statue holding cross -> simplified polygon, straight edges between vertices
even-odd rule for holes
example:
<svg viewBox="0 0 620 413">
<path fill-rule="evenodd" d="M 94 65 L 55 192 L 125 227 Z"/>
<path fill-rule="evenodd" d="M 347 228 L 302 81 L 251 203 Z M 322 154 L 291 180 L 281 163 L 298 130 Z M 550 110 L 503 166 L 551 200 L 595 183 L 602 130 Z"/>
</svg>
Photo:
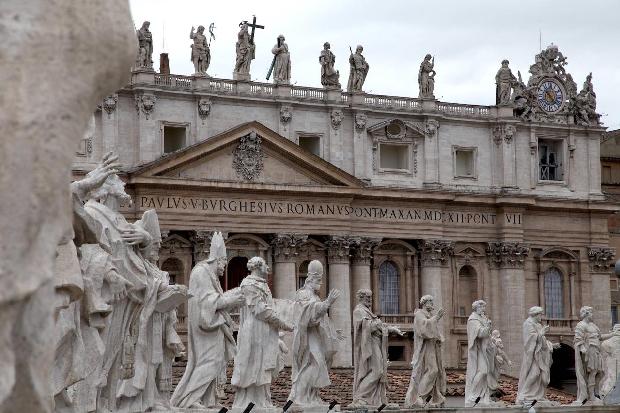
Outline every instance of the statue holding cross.
<svg viewBox="0 0 620 413">
<path fill-rule="evenodd" d="M 252 24 L 247 21 L 244 21 L 239 24 L 240 30 L 238 34 L 238 40 L 236 44 L 236 61 L 233 73 L 233 79 L 249 81 L 250 79 L 250 68 L 251 62 L 255 57 L 255 49 L 254 36 L 256 28 L 264 29 L 264 26 L 256 24 L 256 16 L 253 16 Z M 251 33 L 248 31 L 251 26 Z"/>
</svg>

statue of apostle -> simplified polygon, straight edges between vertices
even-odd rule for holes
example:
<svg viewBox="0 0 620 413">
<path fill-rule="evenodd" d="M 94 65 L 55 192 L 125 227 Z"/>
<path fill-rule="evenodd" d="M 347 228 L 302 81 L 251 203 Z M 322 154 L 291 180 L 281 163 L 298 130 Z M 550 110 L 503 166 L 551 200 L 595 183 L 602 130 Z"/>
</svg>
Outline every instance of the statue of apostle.
<svg viewBox="0 0 620 413">
<path fill-rule="evenodd" d="M 355 92 L 362 92 L 362 88 L 369 70 L 369 65 L 362 54 L 363 48 L 360 44 L 356 48 L 356 52 L 351 54 L 349 58 L 350 68 L 350 73 L 347 88 L 348 92 L 352 93 Z"/>
<path fill-rule="evenodd" d="M 240 25 L 240 30 L 238 34 L 238 39 L 236 43 L 236 60 L 233 75 L 234 79 L 239 80 L 250 80 L 250 68 L 251 62 L 255 57 L 255 45 L 250 42 L 250 35 L 248 31 L 248 26 L 247 22 L 242 22 Z"/>
<path fill-rule="evenodd" d="M 170 401 L 174 407 L 187 408 L 219 408 L 217 387 L 226 383 L 226 363 L 233 359 L 236 352 L 236 346 L 233 336 L 233 322 L 229 314 L 230 310 L 243 304 L 245 300 L 238 289 L 223 292 L 219 278 L 224 274 L 227 258 L 224 240 L 220 232 L 215 232 L 212 238 L 209 257 L 199 262 L 192 271 L 190 277 L 188 308 L 188 359 L 186 369 Z"/>
<path fill-rule="evenodd" d="M 542 322 L 543 308 L 538 306 L 534 306 L 529 309 L 528 314 L 529 316 L 523 324 L 523 335 L 524 351 L 518 385 L 518 392 L 516 400 L 517 404 L 530 405 L 535 399 L 539 405 L 554 405 L 555 403 L 550 401 L 545 398 L 545 392 L 550 380 L 550 369 L 552 362 L 552 353 L 554 349 L 559 348 L 559 343 L 551 343 L 545 336 L 549 330 L 549 326 L 543 326 Z"/>
<path fill-rule="evenodd" d="M 314 260 L 308 264 L 308 274 L 303 287 L 296 292 L 294 316 L 295 324 L 292 346 L 292 385 L 289 400 L 302 407 L 325 405 L 319 395 L 319 390 L 331 384 L 329 373 L 333 357 L 337 350 L 337 342 L 341 336 L 334 327 L 327 313 L 332 304 L 340 297 L 340 290 L 331 290 L 326 300 L 322 301 L 318 295 L 322 283 L 323 267 L 320 261 Z"/>
<path fill-rule="evenodd" d="M 250 272 L 243 280 L 240 286 L 245 302 L 241 308 L 239 329 L 237 337 L 238 343 L 238 352 L 234 359 L 234 368 L 231 383 L 236 390 L 235 398 L 232 407 L 244 409 L 252 402 L 258 408 L 269 408 L 273 407 L 270 390 L 271 381 L 278 373 L 279 341 L 279 330 L 292 331 L 293 327 L 284 321 L 273 309 L 273 299 L 266 279 L 269 268 L 262 257 L 254 257 L 248 261 L 247 267 Z"/>
<path fill-rule="evenodd" d="M 404 335 L 397 327 L 389 326 L 381 321 L 371 310 L 372 302 L 372 292 L 367 289 L 360 289 L 357 293 L 358 303 L 353 312 L 354 366 L 353 395 L 353 401 L 350 407 L 357 408 L 376 408 L 384 404 L 388 404 L 386 392 L 387 386 L 387 346 L 389 333 Z"/>
<path fill-rule="evenodd" d="M 153 49 L 152 33 L 149 31 L 150 21 L 144 21 L 140 29 L 136 31 L 139 46 L 138 51 L 136 63 L 136 68 L 141 68 L 152 69 L 153 67 L 152 55 Z"/>
<path fill-rule="evenodd" d="M 607 396 L 620 382 L 620 324 L 615 324 L 610 334 L 601 335 L 604 341 L 601 343 L 601 348 L 604 355 L 604 368 L 605 372 L 604 379 L 601 386 L 601 395 Z M 620 389 L 616 389 L 617 393 Z"/>
<path fill-rule="evenodd" d="M 418 76 L 419 92 L 419 98 L 424 99 L 434 99 L 434 78 L 436 74 L 434 67 L 434 58 L 428 53 L 420 65 Z"/>
<path fill-rule="evenodd" d="M 434 298 L 430 295 L 425 295 L 420 300 L 420 309 L 415 310 L 413 327 L 414 335 L 414 349 L 412 359 L 412 372 L 410 382 L 405 400 L 405 407 L 442 407 L 445 401 L 446 377 L 441 355 L 443 338 L 440 333 L 439 322 L 444 314 L 444 310 L 440 309 L 435 313 L 434 308 Z"/>
<path fill-rule="evenodd" d="M 205 26 L 200 25 L 195 33 L 195 27 L 192 27 L 189 38 L 193 40 L 193 44 L 191 46 L 191 60 L 195 69 L 195 75 L 206 75 L 206 73 L 210 64 L 210 49 L 207 40 L 207 38 L 204 34 Z"/>
<path fill-rule="evenodd" d="M 495 78 L 496 82 L 496 105 L 507 105 L 511 103 L 511 94 L 513 85 L 517 82 L 517 78 L 513 75 L 509 66 L 509 61 L 505 59 L 501 62 L 501 66 L 497 73 Z"/>
<path fill-rule="evenodd" d="M 274 72 L 274 76 L 273 80 L 275 84 L 290 84 L 291 72 L 291 64 L 288 46 L 285 42 L 285 38 L 283 35 L 279 35 L 277 39 L 277 44 L 272 48 L 272 52 L 275 56 Z"/>
<path fill-rule="evenodd" d="M 339 72 L 334 69 L 335 60 L 335 56 L 330 49 L 330 43 L 325 41 L 324 47 L 320 54 L 319 61 L 321 65 L 321 84 L 326 88 L 335 88 L 340 89 L 341 86 L 339 82 Z"/>
<path fill-rule="evenodd" d="M 580 316 L 581 320 L 577 325 L 575 329 L 574 347 L 575 349 L 575 370 L 577 378 L 577 397 L 574 405 L 580 405 L 584 404 L 591 405 L 601 405 L 602 401 L 599 397 L 601 384 L 603 376 L 603 361 L 601 351 L 601 341 L 602 337 L 599 329 L 593 321 L 593 308 L 589 306 L 583 306 L 580 310 Z"/>
<path fill-rule="evenodd" d="M 465 407 L 481 406 L 480 407 L 497 405 L 490 398 L 492 390 L 490 384 L 490 375 L 492 375 L 495 364 L 490 358 L 491 350 L 491 322 L 486 315 L 486 302 L 479 300 L 472 304 L 473 313 L 469 316 L 467 323 L 468 349 L 468 355 L 466 375 L 465 398 Z"/>
</svg>

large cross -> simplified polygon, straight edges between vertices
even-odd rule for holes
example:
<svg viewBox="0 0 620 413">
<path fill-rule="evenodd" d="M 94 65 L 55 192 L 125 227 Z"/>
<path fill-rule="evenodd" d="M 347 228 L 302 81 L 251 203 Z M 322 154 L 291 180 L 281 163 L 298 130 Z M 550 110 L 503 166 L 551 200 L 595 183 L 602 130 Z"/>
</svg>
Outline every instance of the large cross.
<svg viewBox="0 0 620 413">
<path fill-rule="evenodd" d="M 260 29 L 264 29 L 265 27 L 262 25 L 257 25 L 256 22 L 256 17 L 257 16 L 253 15 L 253 20 L 251 24 L 246 21 L 243 22 L 246 23 L 248 27 L 251 27 L 250 42 L 252 44 L 254 44 L 254 38 L 255 30 L 256 28 Z"/>
</svg>

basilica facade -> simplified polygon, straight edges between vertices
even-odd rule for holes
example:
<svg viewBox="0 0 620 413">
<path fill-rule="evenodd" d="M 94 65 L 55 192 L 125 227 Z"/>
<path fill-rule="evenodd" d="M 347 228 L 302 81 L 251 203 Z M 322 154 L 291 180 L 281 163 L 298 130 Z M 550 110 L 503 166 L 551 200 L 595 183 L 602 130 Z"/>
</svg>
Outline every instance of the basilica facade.
<svg viewBox="0 0 620 413">
<path fill-rule="evenodd" d="M 473 300 L 485 299 L 493 326 L 500 330 L 513 367 L 508 373 L 517 376 L 523 348 L 521 326 L 530 306 L 544 306 L 551 339 L 564 345 L 553 355 L 571 361 L 574 330 L 582 304 L 595 307 L 595 321 L 604 331 L 611 327 L 609 281 L 615 253 L 609 246 L 607 217 L 617 209 L 601 194 L 600 141 L 604 128 L 583 113 L 570 112 L 570 104 L 577 96 L 574 84 L 554 66 L 544 67 L 546 56 L 535 58 L 541 70 L 533 73 L 520 102 L 517 79 L 494 107 L 443 102 L 430 96 L 415 98 L 344 92 L 338 88 L 320 88 L 165 74 L 143 69 L 133 71 L 131 83 L 101 103 L 75 157 L 75 178 L 92 169 L 107 151 L 115 151 L 126 168 L 121 174 L 134 201 L 122 210 L 133 220 L 149 209 L 156 209 L 163 233 L 160 265 L 175 283 L 188 284 L 191 268 L 208 253 L 211 232 L 224 231 L 229 262 L 221 286 L 234 289 L 247 273 L 247 260 L 261 255 L 272 268 L 269 282 L 275 298 L 290 299 L 305 279 L 309 260 L 321 260 L 326 271 L 322 294 L 335 287 L 344 293 L 329 312 L 347 338 L 340 343 L 335 366 L 351 367 L 351 314 L 357 289 L 366 288 L 373 290 L 373 310 L 385 321 L 411 332 L 414 312 L 422 295 L 431 294 L 447 314 L 442 321 L 445 367 L 465 367 L 467 356 L 466 324 Z M 412 337 L 392 337 L 388 351 L 394 366 L 411 361 Z M 186 309 L 179 309 L 181 331 Z"/>
</svg>

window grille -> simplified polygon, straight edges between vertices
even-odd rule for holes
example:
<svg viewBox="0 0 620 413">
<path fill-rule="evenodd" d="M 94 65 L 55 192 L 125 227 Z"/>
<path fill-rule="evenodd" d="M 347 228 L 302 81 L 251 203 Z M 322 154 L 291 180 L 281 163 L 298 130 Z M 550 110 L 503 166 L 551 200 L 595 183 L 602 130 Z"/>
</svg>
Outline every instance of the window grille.
<svg viewBox="0 0 620 413">
<path fill-rule="evenodd" d="M 380 312 L 382 314 L 398 314 L 400 310 L 399 301 L 400 295 L 398 270 L 395 264 L 390 261 L 386 261 L 379 266 L 379 290 Z"/>
<path fill-rule="evenodd" d="M 544 292 L 546 317 L 552 319 L 559 319 L 564 318 L 563 297 L 563 283 L 562 276 L 558 269 L 554 268 L 550 268 L 544 275 Z"/>
</svg>

